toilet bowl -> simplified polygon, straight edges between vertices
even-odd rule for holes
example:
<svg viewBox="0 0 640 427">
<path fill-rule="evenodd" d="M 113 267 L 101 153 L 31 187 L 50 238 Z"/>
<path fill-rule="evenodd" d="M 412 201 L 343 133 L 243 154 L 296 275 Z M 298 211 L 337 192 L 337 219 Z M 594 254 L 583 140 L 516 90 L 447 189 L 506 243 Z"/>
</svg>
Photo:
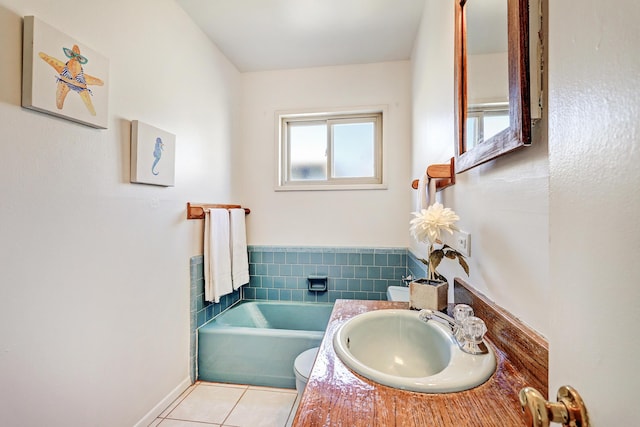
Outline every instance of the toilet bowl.
<svg viewBox="0 0 640 427">
<path fill-rule="evenodd" d="M 319 348 L 315 347 L 307 350 L 297 356 L 294 362 L 294 371 L 296 379 L 296 389 L 299 396 L 301 396 L 307 383 L 308 379 L 310 373 L 316 357 Z"/>
</svg>

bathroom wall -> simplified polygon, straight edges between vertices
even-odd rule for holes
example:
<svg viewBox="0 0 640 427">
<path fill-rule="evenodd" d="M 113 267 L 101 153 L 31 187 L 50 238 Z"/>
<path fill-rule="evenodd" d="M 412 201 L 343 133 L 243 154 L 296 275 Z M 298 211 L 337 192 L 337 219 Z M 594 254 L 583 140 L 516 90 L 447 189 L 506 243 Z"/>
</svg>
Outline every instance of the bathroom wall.
<svg viewBox="0 0 640 427">
<path fill-rule="evenodd" d="M 3 391 L 0 403 L 0 425 L 15 426 L 133 426 L 165 398 L 189 383 L 189 257 L 201 253 L 201 221 L 185 221 L 186 201 L 230 202 L 230 161 L 239 79 L 239 74 L 172 0 L 109 1 L 89 4 L 72 0 L 0 0 L 0 195 L 0 338 L 0 383 Z M 108 130 L 98 130 L 21 108 L 21 17 L 31 14 L 87 44 L 110 60 L 110 98 Z M 176 134 L 176 186 L 171 188 L 129 184 L 129 131 L 133 118 Z"/>
<path fill-rule="evenodd" d="M 550 211 L 550 269 L 553 288 L 546 313 L 553 328 L 549 335 L 550 355 L 550 398 L 560 385 L 568 384 L 576 388 L 587 405 L 591 426 L 640 425 L 640 413 L 637 409 L 638 380 L 637 369 L 640 340 L 634 330 L 640 319 L 640 271 L 637 266 L 640 255 L 640 121 L 640 77 L 639 32 L 640 3 L 635 0 L 616 0 L 609 2 L 588 1 L 577 7 L 567 2 L 549 1 L 550 30 L 549 73 L 549 97 Z"/>
<path fill-rule="evenodd" d="M 547 124 L 544 118 L 533 129 L 533 145 L 456 176 L 456 184 L 440 193 L 437 198 L 460 216 L 459 227 L 471 234 L 470 278 L 453 262 L 443 262 L 438 270 L 451 280 L 455 276 L 460 276 L 497 303 L 508 310 L 545 336 L 550 328 L 548 316 L 540 307 L 544 307 L 551 293 L 548 257 L 549 248 L 548 215 L 549 180 Z M 454 25 L 454 4 L 437 0 L 426 0 L 420 31 L 415 44 L 412 60 L 413 98 L 412 178 L 418 178 L 429 164 L 447 162 L 454 154 L 454 59 L 453 55 Z M 424 257 L 426 247 L 412 241 L 411 248 L 418 256 Z M 410 209 L 417 207 L 414 201 Z"/>
<path fill-rule="evenodd" d="M 240 113 L 241 133 L 240 143 L 234 146 L 233 190 L 253 211 L 247 218 L 248 242 L 254 245 L 318 246 L 406 247 L 409 242 L 407 233 L 409 217 L 406 210 L 410 196 L 410 138 L 411 109 L 410 63 L 398 62 L 248 73 L 242 75 L 242 108 Z M 384 178 L 388 186 L 387 190 L 335 191 L 299 191 L 275 192 L 277 145 L 276 110 L 357 107 L 385 104 L 388 112 L 385 123 Z"/>
</svg>

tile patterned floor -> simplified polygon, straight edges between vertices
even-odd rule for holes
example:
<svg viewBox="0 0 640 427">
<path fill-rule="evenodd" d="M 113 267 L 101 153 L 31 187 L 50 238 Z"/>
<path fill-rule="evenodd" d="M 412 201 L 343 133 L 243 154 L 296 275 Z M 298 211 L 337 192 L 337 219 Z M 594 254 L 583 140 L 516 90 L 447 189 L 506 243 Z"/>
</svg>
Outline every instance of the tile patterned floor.
<svg viewBox="0 0 640 427">
<path fill-rule="evenodd" d="M 212 426 L 235 427 L 288 427 L 292 423 L 297 405 L 296 399 L 297 395 L 296 390 L 203 382 L 199 381 L 190 387 L 167 408 L 149 427 L 205 427 Z"/>
</svg>

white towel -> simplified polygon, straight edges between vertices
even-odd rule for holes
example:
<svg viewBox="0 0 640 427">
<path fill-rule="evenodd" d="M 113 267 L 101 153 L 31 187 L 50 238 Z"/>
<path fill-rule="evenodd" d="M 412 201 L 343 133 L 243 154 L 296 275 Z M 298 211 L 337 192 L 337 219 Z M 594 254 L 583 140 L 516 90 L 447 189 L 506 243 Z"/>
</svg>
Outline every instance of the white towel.
<svg viewBox="0 0 640 427">
<path fill-rule="evenodd" d="M 230 209 L 231 246 L 232 260 L 232 277 L 233 289 L 236 290 L 249 282 L 249 268 L 246 238 L 245 212 L 244 209 Z"/>
<path fill-rule="evenodd" d="M 427 205 L 430 206 L 435 203 L 436 203 L 436 188 L 437 180 L 435 179 L 429 178 L 428 183 Z"/>
<path fill-rule="evenodd" d="M 417 199 L 417 210 L 427 209 L 431 205 L 436 202 L 436 188 L 437 180 L 429 178 L 429 176 L 425 173 L 419 181 Z"/>
<path fill-rule="evenodd" d="M 220 301 L 220 297 L 233 292 L 231 270 L 230 241 L 229 214 L 227 209 L 212 209 L 205 212 L 204 233 L 204 259 L 205 301 L 209 301 L 217 303 Z"/>
<path fill-rule="evenodd" d="M 429 198 L 426 190 L 429 180 L 428 175 L 427 177 L 426 173 L 420 178 L 417 193 L 417 211 L 428 208 L 429 203 Z"/>
</svg>

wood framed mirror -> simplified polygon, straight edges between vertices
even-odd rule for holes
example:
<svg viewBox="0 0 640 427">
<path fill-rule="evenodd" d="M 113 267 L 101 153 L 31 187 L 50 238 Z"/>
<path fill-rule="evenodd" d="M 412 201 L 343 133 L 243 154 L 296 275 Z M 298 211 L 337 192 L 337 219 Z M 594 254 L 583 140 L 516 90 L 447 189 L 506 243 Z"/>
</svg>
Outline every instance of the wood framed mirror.
<svg viewBox="0 0 640 427">
<path fill-rule="evenodd" d="M 456 173 L 462 172 L 531 143 L 531 122 L 529 72 L 529 31 L 528 0 L 455 0 L 455 43 L 456 155 Z"/>
</svg>

